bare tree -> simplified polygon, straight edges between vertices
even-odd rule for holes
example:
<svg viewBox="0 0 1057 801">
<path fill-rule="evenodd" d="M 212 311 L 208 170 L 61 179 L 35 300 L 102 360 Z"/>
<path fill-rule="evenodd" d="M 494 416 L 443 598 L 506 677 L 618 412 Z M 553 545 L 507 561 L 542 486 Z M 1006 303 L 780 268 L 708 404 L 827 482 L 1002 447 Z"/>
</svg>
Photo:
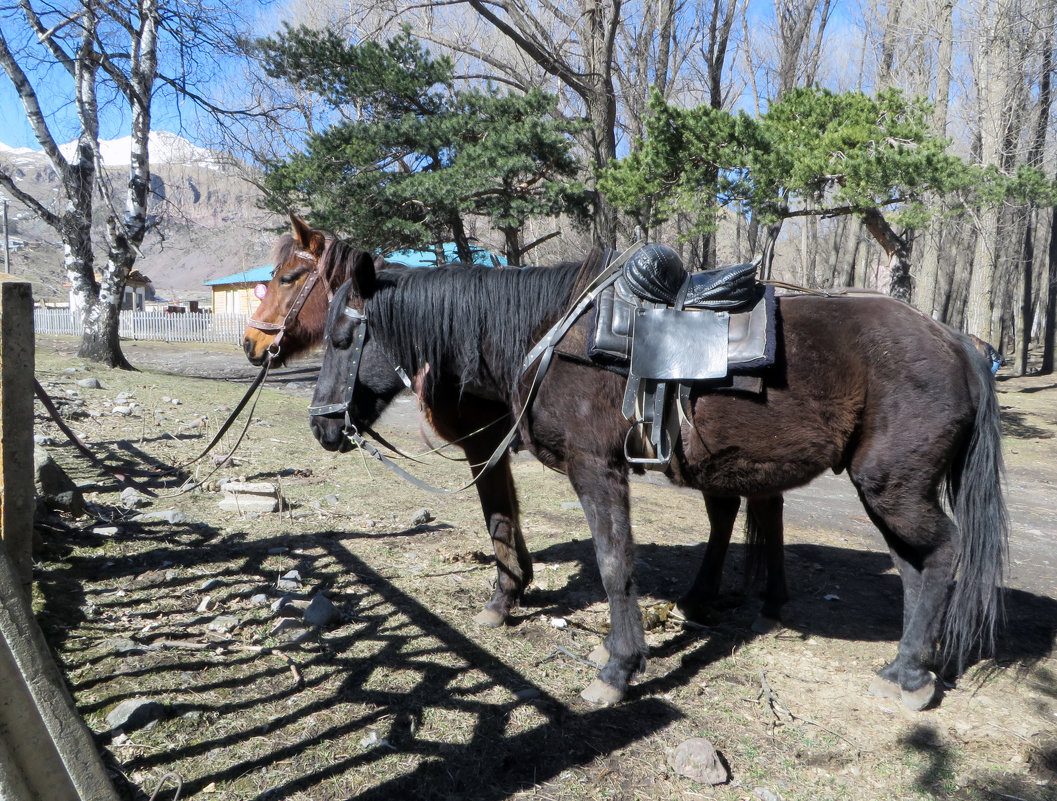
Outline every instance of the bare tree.
<svg viewBox="0 0 1057 801">
<path fill-rule="evenodd" d="M 78 355 L 93 361 L 129 368 L 118 339 L 119 313 L 126 283 L 149 227 L 147 208 L 150 183 L 149 142 L 153 99 L 160 81 L 199 101 L 188 79 L 188 60 L 174 57 L 172 74 L 159 72 L 159 57 L 165 47 L 180 54 L 180 48 L 207 47 L 206 31 L 215 35 L 216 12 L 193 3 L 170 0 L 134 0 L 127 2 L 81 0 L 58 4 L 20 0 L 17 7 L 9 6 L 0 11 L 4 26 L 0 38 L 0 64 L 15 88 L 35 136 L 60 181 L 60 198 L 52 203 L 24 192 L 9 175 L 0 169 L 0 185 L 56 231 L 63 244 L 65 269 L 74 297 L 83 311 L 84 333 Z M 124 105 L 131 121 L 128 177 L 121 192 L 114 190 L 100 154 L 100 92 Z M 75 109 L 76 144 L 72 154 L 63 153 L 56 135 L 64 122 L 47 113 L 41 102 L 42 94 L 59 92 Z M 62 90 L 47 81 L 38 64 L 56 65 L 65 77 Z M 93 199 L 101 197 L 104 219 L 98 234 L 94 229 Z M 231 8 L 224 8 L 223 21 L 233 19 Z"/>
</svg>

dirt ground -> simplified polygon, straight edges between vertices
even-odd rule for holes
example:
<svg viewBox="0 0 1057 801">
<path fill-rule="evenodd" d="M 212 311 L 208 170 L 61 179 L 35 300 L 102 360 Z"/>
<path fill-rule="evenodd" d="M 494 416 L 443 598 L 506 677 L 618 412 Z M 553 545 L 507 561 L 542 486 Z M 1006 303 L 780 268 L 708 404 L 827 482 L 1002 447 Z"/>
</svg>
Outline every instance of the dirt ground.
<svg viewBox="0 0 1057 801">
<path fill-rule="evenodd" d="M 596 671 L 582 661 L 605 633 L 607 613 L 586 525 L 567 480 L 520 455 L 513 468 L 536 575 L 516 622 L 497 630 L 479 630 L 470 620 L 489 596 L 495 570 L 475 493 L 431 497 L 351 455 L 324 453 L 307 430 L 305 409 L 315 371 L 311 360 L 275 374 L 261 395 L 233 463 L 216 469 L 208 457 L 187 472 L 206 483 L 193 493 L 152 481 L 144 508 L 123 507 L 120 483 L 79 456 L 38 405 L 36 433 L 51 437 L 49 451 L 85 489 L 90 514 L 76 519 L 56 513 L 41 518 L 36 603 L 42 625 L 89 724 L 135 786 L 149 794 L 168 772 L 183 780 L 182 798 L 221 799 L 687 799 L 821 801 L 828 799 L 1057 799 L 1057 554 L 1052 546 L 1057 455 L 1057 380 L 999 376 L 1012 527 L 1005 625 L 996 658 L 976 664 L 951 687 L 938 707 L 917 714 L 866 693 L 873 671 L 893 657 L 901 625 L 900 584 L 886 551 L 844 476 L 825 476 L 786 497 L 787 555 L 791 593 L 782 628 L 765 636 L 751 633 L 758 601 L 741 591 L 743 548 L 733 545 L 724 582 L 724 618 L 708 629 L 684 627 L 660 611 L 680 594 L 699 562 L 707 530 L 700 498 L 649 477 L 632 485 L 638 580 L 649 626 L 650 665 L 620 706 L 599 710 L 577 696 Z M 199 452 L 255 373 L 234 347 L 126 343 L 126 354 L 140 372 L 97 370 L 76 360 L 73 340 L 38 338 L 36 372 L 78 433 L 111 465 L 178 464 Z M 710 739 L 731 771 L 728 783 L 712 787 L 677 774 L 669 760 L 676 747 L 694 736 Z M 235 478 L 274 483 L 287 501 L 281 513 L 245 514 L 220 509 L 219 482 Z M 377 428 L 405 450 L 423 452 L 414 403 L 401 399 Z M 131 697 L 158 701 L 166 715 L 146 727 L 114 732 L 105 716 Z M 340 616 L 324 628 L 304 628 L 297 615 L 317 593 L 330 598 Z M 465 467 L 433 456 L 419 474 L 452 488 L 467 479 Z M 180 523 L 132 519 L 141 512 L 179 511 Z M 100 379 L 101 390 L 77 386 L 86 376 Z M 230 452 L 238 426 L 216 452 Z M 158 798 L 172 798 L 172 778 Z"/>
</svg>

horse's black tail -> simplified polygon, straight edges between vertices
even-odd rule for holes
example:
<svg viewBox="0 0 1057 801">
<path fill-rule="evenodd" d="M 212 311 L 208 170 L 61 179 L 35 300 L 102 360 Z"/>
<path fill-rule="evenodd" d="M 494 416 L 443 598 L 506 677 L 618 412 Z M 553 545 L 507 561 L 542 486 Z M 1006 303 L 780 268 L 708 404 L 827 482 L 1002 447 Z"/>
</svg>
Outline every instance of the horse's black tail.
<svg viewBox="0 0 1057 801">
<path fill-rule="evenodd" d="M 968 339 L 962 341 L 979 388 L 979 399 L 971 438 L 948 475 L 948 495 L 960 534 L 958 551 L 955 558 L 955 584 L 949 604 L 944 633 L 945 655 L 954 662 L 959 672 L 964 669 L 967 658 L 974 652 L 990 653 L 994 649 L 997 624 L 1001 616 L 1004 570 L 1008 539 L 1008 518 L 1003 496 L 1004 470 L 1001 448 L 1001 419 L 995 384 L 989 367 Z"/>
</svg>

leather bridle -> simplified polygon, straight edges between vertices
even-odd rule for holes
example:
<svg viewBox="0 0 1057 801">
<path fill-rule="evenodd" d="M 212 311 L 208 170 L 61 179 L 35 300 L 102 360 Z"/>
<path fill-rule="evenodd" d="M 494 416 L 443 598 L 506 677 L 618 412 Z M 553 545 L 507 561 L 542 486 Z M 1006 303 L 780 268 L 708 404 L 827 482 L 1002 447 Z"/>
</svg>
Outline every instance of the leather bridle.
<svg viewBox="0 0 1057 801">
<path fill-rule="evenodd" d="M 342 312 L 343 316 L 350 318 L 355 326 L 354 339 L 350 345 L 351 351 L 346 379 L 346 387 L 343 401 L 328 405 L 308 406 L 309 416 L 321 416 L 345 412 L 344 432 L 358 433 L 358 429 L 351 420 L 349 412 L 358 376 L 358 371 L 367 332 L 367 316 L 350 305 L 346 305 Z M 401 367 L 396 367 L 398 374 L 408 383 L 406 374 Z"/>
<path fill-rule="evenodd" d="M 274 338 L 266 350 L 266 356 L 274 360 L 280 352 L 280 343 L 286 331 L 294 322 L 312 290 L 319 279 L 324 277 L 324 265 L 335 240 L 328 240 L 324 248 L 323 254 L 318 258 L 307 250 L 300 250 L 294 253 L 294 259 L 311 264 L 313 269 L 306 279 L 283 321 L 279 324 L 258 320 L 252 317 L 247 321 L 247 325 L 265 333 L 275 333 Z M 325 281 L 329 301 L 333 296 L 333 292 L 328 282 Z"/>
</svg>

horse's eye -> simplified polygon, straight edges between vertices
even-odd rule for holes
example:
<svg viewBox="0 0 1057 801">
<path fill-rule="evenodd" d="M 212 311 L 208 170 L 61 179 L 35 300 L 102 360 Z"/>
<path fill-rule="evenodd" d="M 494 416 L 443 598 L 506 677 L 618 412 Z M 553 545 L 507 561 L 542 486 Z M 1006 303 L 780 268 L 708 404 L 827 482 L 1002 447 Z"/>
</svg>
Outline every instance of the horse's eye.
<svg viewBox="0 0 1057 801">
<path fill-rule="evenodd" d="M 306 271 L 302 269 L 294 270 L 279 277 L 279 285 L 289 285 L 295 282 L 303 276 Z"/>
</svg>

